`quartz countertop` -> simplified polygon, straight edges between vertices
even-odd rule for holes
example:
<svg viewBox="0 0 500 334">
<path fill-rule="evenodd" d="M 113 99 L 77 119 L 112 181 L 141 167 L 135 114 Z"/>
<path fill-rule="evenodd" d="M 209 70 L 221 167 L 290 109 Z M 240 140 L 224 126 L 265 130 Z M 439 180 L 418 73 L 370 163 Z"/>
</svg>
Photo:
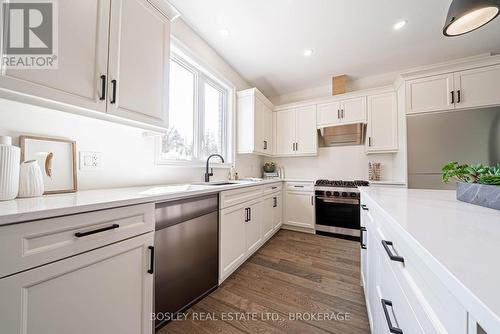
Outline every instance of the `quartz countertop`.
<svg viewBox="0 0 500 334">
<path fill-rule="evenodd" d="M 435 273 L 464 305 L 470 312 L 483 319 L 477 319 L 480 323 L 489 324 L 490 328 L 500 329 L 500 216 L 500 211 L 457 201 L 455 191 L 372 187 L 361 187 L 361 196 L 368 196 L 376 203 L 390 221 L 395 222 L 394 226 L 406 231 L 414 242 L 418 252 Z"/>
<path fill-rule="evenodd" d="M 52 217 L 74 214 L 123 206 L 180 199 L 193 196 L 217 193 L 222 191 L 268 184 L 285 181 L 277 178 L 277 180 L 249 181 L 232 181 L 236 184 L 220 185 L 215 186 L 198 183 L 194 184 L 166 185 L 158 185 L 122 188 L 91 190 L 85 190 L 67 194 L 49 195 L 33 198 L 20 198 L 9 201 L 0 201 L 0 225 L 10 224 Z"/>
</svg>

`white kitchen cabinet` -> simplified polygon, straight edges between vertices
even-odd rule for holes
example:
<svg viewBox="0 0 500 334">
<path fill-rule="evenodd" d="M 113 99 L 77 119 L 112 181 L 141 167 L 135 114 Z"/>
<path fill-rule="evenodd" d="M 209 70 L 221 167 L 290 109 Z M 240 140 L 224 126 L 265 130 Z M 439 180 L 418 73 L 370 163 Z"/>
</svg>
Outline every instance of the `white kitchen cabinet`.
<svg viewBox="0 0 500 334">
<path fill-rule="evenodd" d="M 154 238 L 152 232 L 26 271 L 0 280 L 0 320 L 2 333 L 53 334 L 53 333 L 98 334 L 114 333 L 149 334 L 153 332 L 151 317 L 153 309 L 153 275 L 149 273 L 151 257 L 149 246 L 153 245 Z"/>
<path fill-rule="evenodd" d="M 146 0 L 112 0 L 110 26 L 109 64 L 108 113 L 130 119 L 167 128 L 169 80 L 170 34 L 170 21 Z"/>
<path fill-rule="evenodd" d="M 247 208 L 246 203 L 227 208 L 220 211 L 220 274 L 219 276 L 221 279 L 226 277 L 238 267 L 244 259 L 247 250 L 245 233 L 246 233 Z"/>
<path fill-rule="evenodd" d="M 283 221 L 283 207 L 282 202 L 283 204 L 281 192 L 276 194 L 273 197 L 273 207 L 272 214 L 273 220 L 272 218 L 273 224 L 273 228 L 276 232 L 281 226 Z"/>
<path fill-rule="evenodd" d="M 362 123 L 366 122 L 366 97 L 361 97 L 341 100 L 318 104 L 317 109 L 317 126 L 321 127 L 342 124 Z"/>
<path fill-rule="evenodd" d="M 456 72 L 431 76 L 407 81 L 406 84 L 406 113 L 409 114 L 448 110 L 466 108 L 476 108 L 500 105 L 500 97 L 500 65 L 493 65 Z"/>
<path fill-rule="evenodd" d="M 100 99 L 106 94 L 102 90 L 102 80 L 107 81 L 107 71 L 110 1 L 89 0 L 85 1 L 58 1 L 58 69 L 2 69 L 0 76 L 0 87 L 23 94 L 34 96 L 39 99 L 46 99 L 100 112 L 106 112 L 106 102 Z M 2 55 L 7 52 L 3 49 Z"/>
<path fill-rule="evenodd" d="M 262 200 L 260 200 L 250 204 L 245 208 L 247 211 L 247 217 L 245 220 L 245 228 L 246 248 L 246 252 L 250 254 L 254 252 L 261 246 L 263 238 L 262 228 L 263 214 L 264 206 Z"/>
<path fill-rule="evenodd" d="M 500 65 L 496 65 L 496 66 L 484 67 L 454 73 L 454 82 L 456 94 L 456 108 L 487 107 L 485 106 L 500 105 Z"/>
<path fill-rule="evenodd" d="M 237 111 L 237 149 L 238 153 L 243 154 L 251 153 L 268 156 L 273 155 L 273 113 L 272 115 L 273 105 L 260 91 L 254 88 L 238 92 Z"/>
<path fill-rule="evenodd" d="M 275 196 L 268 196 L 263 200 L 262 207 L 262 234 L 264 241 L 266 240 L 273 234 L 275 225 L 275 216 L 274 218 L 275 212 Z"/>
<path fill-rule="evenodd" d="M 454 82 L 453 73 L 444 74 L 416 79 L 406 82 L 406 109 L 407 114 L 419 113 L 454 109 L 454 99 L 452 95 L 454 91 Z"/>
<path fill-rule="evenodd" d="M 315 211 L 314 192 L 309 190 L 313 183 L 303 182 L 288 182 L 286 187 L 285 198 L 285 209 L 284 213 L 285 217 L 284 223 L 287 227 L 298 228 L 301 230 L 310 232 L 315 230 Z"/>
<path fill-rule="evenodd" d="M 316 105 L 278 111 L 276 117 L 276 155 L 280 156 L 311 156 L 317 154 L 317 146 L 316 113 Z"/>
<path fill-rule="evenodd" d="M 367 153 L 377 153 L 396 152 L 398 149 L 398 121 L 397 96 L 395 92 L 390 92 L 390 93 L 368 96 L 368 120 L 367 133 L 368 137 L 367 144 Z"/>
</svg>

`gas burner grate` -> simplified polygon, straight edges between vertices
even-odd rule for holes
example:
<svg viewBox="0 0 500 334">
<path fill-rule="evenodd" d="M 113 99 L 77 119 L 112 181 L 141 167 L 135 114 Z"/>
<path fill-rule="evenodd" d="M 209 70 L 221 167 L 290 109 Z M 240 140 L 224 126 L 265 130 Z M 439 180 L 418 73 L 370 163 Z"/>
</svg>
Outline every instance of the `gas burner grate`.
<svg viewBox="0 0 500 334">
<path fill-rule="evenodd" d="M 360 180 L 349 181 L 337 180 L 333 180 L 319 179 L 321 180 L 317 180 L 315 184 L 318 186 L 322 186 L 341 187 L 348 187 L 352 188 L 360 186 L 369 186 L 369 182 L 368 181 Z"/>
</svg>

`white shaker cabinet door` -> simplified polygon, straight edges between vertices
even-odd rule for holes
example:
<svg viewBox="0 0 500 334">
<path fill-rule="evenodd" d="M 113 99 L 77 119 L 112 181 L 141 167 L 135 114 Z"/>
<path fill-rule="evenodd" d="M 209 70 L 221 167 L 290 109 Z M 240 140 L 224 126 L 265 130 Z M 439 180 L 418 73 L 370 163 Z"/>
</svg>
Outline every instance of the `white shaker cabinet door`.
<svg viewBox="0 0 500 334">
<path fill-rule="evenodd" d="M 368 143 L 367 152 L 390 152 L 398 150 L 398 121 L 397 98 L 395 91 L 384 94 L 368 96 Z"/>
<path fill-rule="evenodd" d="M 332 102 L 317 105 L 317 126 L 325 126 L 337 124 L 341 122 L 341 105 L 340 101 L 336 101 Z"/>
<path fill-rule="evenodd" d="M 406 83 L 406 113 L 409 114 L 455 109 L 455 105 L 456 97 L 454 93 L 454 78 L 453 73 L 439 75 L 411 80 Z"/>
<path fill-rule="evenodd" d="M 57 57 L 58 65 L 56 69 L 10 69 L 0 68 L 0 87 L 35 97 L 102 112 L 106 112 L 106 102 L 100 99 L 105 95 L 106 86 L 102 89 L 106 82 L 107 68 L 110 0 L 65 0 L 57 2 L 58 20 L 58 38 Z M 0 23 L 0 33 L 3 28 Z M 4 55 L 7 50 L 1 50 Z"/>
<path fill-rule="evenodd" d="M 243 259 L 246 253 L 245 222 L 247 219 L 247 215 L 246 206 L 238 205 L 221 210 L 220 215 L 220 273 L 219 278 L 223 279 L 235 270 Z"/>
<path fill-rule="evenodd" d="M 288 110 L 280 111 L 276 113 L 276 155 L 294 155 L 295 153 L 294 149 L 295 145 L 295 110 L 293 109 Z"/>
<path fill-rule="evenodd" d="M 304 228 L 313 229 L 315 224 L 314 217 L 314 193 L 304 192 L 287 192 L 286 195 L 285 202 L 286 208 L 285 213 L 286 219 L 285 224 Z"/>
<path fill-rule="evenodd" d="M 362 97 L 360 98 L 349 99 L 342 101 L 341 108 L 342 111 L 341 116 L 342 116 L 341 123 L 351 123 L 366 122 L 366 97 Z"/>
<path fill-rule="evenodd" d="M 143 235 L 14 275 L 0 280 L 0 332 L 12 334 L 48 334 L 61 333 L 84 334 L 107 334 L 111 333 L 130 334 L 149 334 L 153 331 L 151 316 L 153 301 L 153 275 L 148 272 L 151 259 L 151 253 L 148 247 L 154 244 L 153 232 Z"/>
<path fill-rule="evenodd" d="M 456 99 L 456 108 L 463 108 L 482 107 L 500 104 L 500 65 L 486 67 L 459 72 L 456 72 L 454 77 L 455 81 Z"/>
<path fill-rule="evenodd" d="M 157 10 L 146 0 L 113 0 L 111 11 L 109 63 L 108 113 L 129 119 L 163 127 L 167 127 L 169 84 L 170 30 L 170 21 Z"/>
<path fill-rule="evenodd" d="M 296 109 L 296 155 L 313 155 L 317 154 L 318 142 L 317 135 L 316 116 L 316 105 L 300 108 Z"/>
<path fill-rule="evenodd" d="M 275 196 L 265 198 L 262 204 L 262 231 L 263 239 L 266 240 L 271 236 L 274 230 L 274 222 L 275 200 Z"/>
<path fill-rule="evenodd" d="M 278 230 L 281 226 L 283 221 L 283 209 L 282 202 L 283 204 L 281 192 L 280 194 L 276 194 L 274 197 L 273 214 L 273 228 Z"/>
<path fill-rule="evenodd" d="M 250 254 L 254 252 L 259 248 L 262 243 L 263 237 L 262 229 L 263 213 L 263 206 L 264 202 L 262 201 L 251 205 L 247 207 L 248 211 L 248 216 L 245 223 L 245 232 L 247 252 Z"/>
</svg>

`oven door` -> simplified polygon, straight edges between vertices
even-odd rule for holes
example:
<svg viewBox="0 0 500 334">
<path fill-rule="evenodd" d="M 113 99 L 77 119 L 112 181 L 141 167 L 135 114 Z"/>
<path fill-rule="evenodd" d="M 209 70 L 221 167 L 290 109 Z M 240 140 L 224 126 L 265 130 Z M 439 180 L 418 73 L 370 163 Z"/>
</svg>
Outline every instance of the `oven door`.
<svg viewBox="0 0 500 334">
<path fill-rule="evenodd" d="M 316 197 L 316 225 L 325 226 L 343 229 L 360 230 L 360 208 L 358 200 L 338 198 L 332 199 L 321 197 Z M 337 201 L 343 201 L 343 203 L 337 203 Z M 321 226 L 317 229 L 321 230 Z M 357 232 L 358 236 L 359 232 Z"/>
</svg>

